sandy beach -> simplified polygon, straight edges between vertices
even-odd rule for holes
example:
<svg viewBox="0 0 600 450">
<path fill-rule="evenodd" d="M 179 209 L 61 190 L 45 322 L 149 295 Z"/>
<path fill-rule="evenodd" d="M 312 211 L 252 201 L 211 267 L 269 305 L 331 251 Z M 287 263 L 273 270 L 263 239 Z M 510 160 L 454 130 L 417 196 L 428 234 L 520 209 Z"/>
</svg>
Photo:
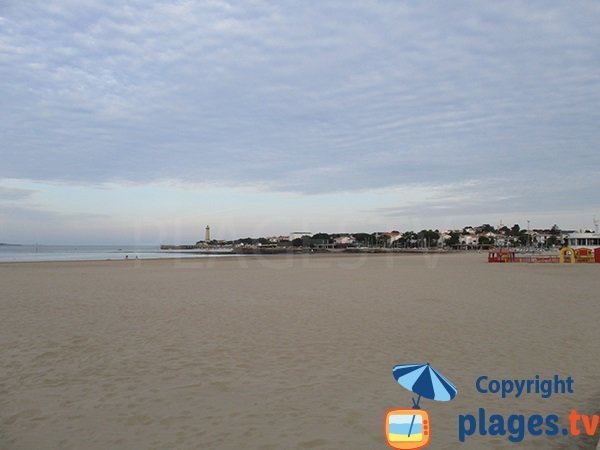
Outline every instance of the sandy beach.
<svg viewBox="0 0 600 450">
<path fill-rule="evenodd" d="M 600 411 L 600 301 L 600 265 L 518 264 L 488 264 L 484 253 L 439 255 L 376 255 L 237 257 L 192 260 L 132 261 L 0 264 L 0 360 L 0 449 L 384 449 L 383 416 L 389 408 L 411 407 L 411 394 L 397 384 L 390 373 L 394 364 L 429 362 L 458 386 L 458 396 L 450 403 L 423 400 L 421 406 L 431 414 L 431 449 L 486 448 L 593 449 L 599 437 L 530 436 L 517 445 L 504 436 L 470 436 L 462 445 L 457 438 L 458 417 L 485 408 L 489 414 L 557 414 L 563 427 L 572 408 L 589 415 Z M 478 393 L 474 387 L 477 377 L 524 379 L 556 375 L 574 378 L 574 393 L 546 398 L 531 393 L 518 399 Z"/>
</svg>

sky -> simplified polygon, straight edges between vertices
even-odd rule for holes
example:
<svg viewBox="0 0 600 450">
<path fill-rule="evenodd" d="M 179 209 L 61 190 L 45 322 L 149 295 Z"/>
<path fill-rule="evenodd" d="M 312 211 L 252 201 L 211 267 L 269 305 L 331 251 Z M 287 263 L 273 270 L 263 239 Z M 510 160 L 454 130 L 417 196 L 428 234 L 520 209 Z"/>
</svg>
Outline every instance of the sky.
<svg viewBox="0 0 600 450">
<path fill-rule="evenodd" d="M 592 228 L 594 215 L 600 216 L 600 3 L 594 1 L 418 2 L 382 1 L 209 1 L 5 0 L 0 3 L 0 242 L 81 243 L 187 243 L 202 239 L 208 223 L 215 239 L 288 234 L 293 231 L 325 232 L 442 229 L 489 223 L 549 228 L 555 223 L 564 229 Z"/>
</svg>

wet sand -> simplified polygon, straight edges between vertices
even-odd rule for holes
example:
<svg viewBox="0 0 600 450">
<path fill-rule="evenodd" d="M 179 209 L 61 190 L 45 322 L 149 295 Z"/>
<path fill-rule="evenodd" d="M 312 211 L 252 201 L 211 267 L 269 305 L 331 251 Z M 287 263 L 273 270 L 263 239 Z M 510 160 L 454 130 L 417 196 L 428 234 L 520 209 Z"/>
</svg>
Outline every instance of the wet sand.
<svg viewBox="0 0 600 450">
<path fill-rule="evenodd" d="M 463 445 L 457 441 L 457 417 L 485 407 L 489 414 L 557 414 L 564 426 L 571 407 L 589 415 L 600 411 L 600 265 L 516 264 L 487 264 L 485 254 L 449 255 L 376 255 L 236 257 L 195 260 L 1 264 L 0 269 L 0 450 L 12 449 L 384 449 L 383 416 L 389 408 L 411 407 L 411 394 L 395 383 L 390 371 L 395 364 L 429 362 L 458 386 L 458 397 L 447 404 L 423 399 L 420 404 L 431 414 L 432 449 L 594 448 L 597 437 L 527 436 L 519 445 L 505 437 L 471 436 Z M 574 395 L 556 395 L 548 399 L 532 394 L 516 399 L 476 393 L 475 380 L 482 374 L 497 379 L 547 377 L 555 375 L 574 378 Z"/>
</svg>

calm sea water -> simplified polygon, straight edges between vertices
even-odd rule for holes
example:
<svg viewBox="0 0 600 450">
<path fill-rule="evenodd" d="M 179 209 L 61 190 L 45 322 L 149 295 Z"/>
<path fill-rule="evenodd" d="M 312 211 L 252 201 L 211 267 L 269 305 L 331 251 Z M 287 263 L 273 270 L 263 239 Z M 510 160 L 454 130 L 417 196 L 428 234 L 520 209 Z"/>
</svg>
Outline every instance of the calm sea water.
<svg viewBox="0 0 600 450">
<path fill-rule="evenodd" d="M 28 245 L 14 246 L 0 245 L 0 262 L 20 262 L 43 261 L 70 261 L 93 260 L 121 260 L 127 257 L 131 259 L 137 258 L 142 259 L 169 258 L 195 258 L 219 256 L 224 255 L 202 255 L 180 252 L 165 252 L 160 250 L 159 246 L 140 245 L 122 246 L 105 246 L 83 245 L 79 246 L 71 245 L 67 246 L 47 245 Z"/>
</svg>

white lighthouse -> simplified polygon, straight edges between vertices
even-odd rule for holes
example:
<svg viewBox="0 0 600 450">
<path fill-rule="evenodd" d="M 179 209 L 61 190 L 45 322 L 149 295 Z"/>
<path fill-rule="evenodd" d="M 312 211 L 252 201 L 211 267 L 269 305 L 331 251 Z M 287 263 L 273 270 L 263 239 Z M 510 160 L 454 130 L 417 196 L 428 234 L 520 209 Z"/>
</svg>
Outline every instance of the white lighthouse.
<svg viewBox="0 0 600 450">
<path fill-rule="evenodd" d="M 210 228 L 208 224 L 205 229 L 205 242 L 207 245 L 210 241 Z"/>
</svg>

